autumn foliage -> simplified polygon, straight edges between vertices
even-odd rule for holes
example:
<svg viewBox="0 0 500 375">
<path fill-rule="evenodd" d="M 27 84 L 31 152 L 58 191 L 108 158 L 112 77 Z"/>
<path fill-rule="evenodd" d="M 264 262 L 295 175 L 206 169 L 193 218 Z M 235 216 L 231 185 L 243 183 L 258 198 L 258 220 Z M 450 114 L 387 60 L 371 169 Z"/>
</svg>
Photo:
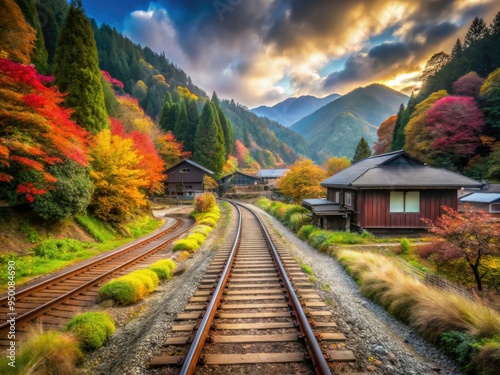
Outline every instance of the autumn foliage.
<svg viewBox="0 0 500 375">
<path fill-rule="evenodd" d="M 428 219 L 423 219 L 425 223 L 429 226 L 429 231 L 441 237 L 447 242 L 448 246 L 440 247 L 440 250 L 445 250 L 447 254 L 439 255 L 441 261 L 462 258 L 468 263 L 474 276 L 479 291 L 482 291 L 482 279 L 485 275 L 481 273 L 480 267 L 482 259 L 486 255 L 500 255 L 500 230 L 494 223 L 490 215 L 480 211 L 475 213 L 471 206 L 466 205 L 462 213 L 445 206 L 442 207 L 445 213 L 434 222 Z"/>
<path fill-rule="evenodd" d="M 44 194 L 57 180 L 47 170 L 48 166 L 61 163 L 67 158 L 83 166 L 87 165 L 88 133 L 70 120 L 71 111 L 60 107 L 64 96 L 54 87 L 46 87 L 53 78 L 39 75 L 34 67 L 24 65 L 5 59 L 0 59 L 0 121 L 1 125 L 0 146 L 0 182 L 10 184 L 8 190 L 14 190 L 16 194 L 21 194 L 30 202 L 34 201 L 36 195 Z"/>
<path fill-rule="evenodd" d="M 315 164 L 308 159 L 298 161 L 291 166 L 289 172 L 278 180 L 278 186 L 282 194 L 292 199 L 293 203 L 299 203 L 306 198 L 316 198 L 325 197 L 326 193 L 324 188 L 319 185 L 321 181 L 325 180 L 328 176 L 325 170 Z"/>
<path fill-rule="evenodd" d="M 130 215 L 138 211 L 146 202 L 144 193 L 140 190 L 148 187 L 147 173 L 139 167 L 143 158 L 134 148 L 134 144 L 132 139 L 123 138 L 119 135 L 114 135 L 108 130 L 103 130 L 95 136 L 95 145 L 90 152 L 92 170 L 91 175 L 95 188 L 91 203 L 91 208 L 97 217 L 107 222 L 118 223 L 125 221 Z"/>
</svg>

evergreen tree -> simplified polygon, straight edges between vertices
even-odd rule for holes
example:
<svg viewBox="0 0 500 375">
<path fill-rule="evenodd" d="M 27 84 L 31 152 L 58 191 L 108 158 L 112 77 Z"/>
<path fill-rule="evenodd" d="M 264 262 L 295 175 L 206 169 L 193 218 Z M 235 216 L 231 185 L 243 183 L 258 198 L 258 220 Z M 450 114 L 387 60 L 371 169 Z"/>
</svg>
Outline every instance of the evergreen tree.
<svg viewBox="0 0 500 375">
<path fill-rule="evenodd" d="M 367 142 L 364 137 L 362 137 L 359 142 L 356 149 L 355 154 L 352 161 L 354 163 L 365 159 L 371 156 L 371 150 Z"/>
<path fill-rule="evenodd" d="M 34 0 L 15 0 L 22 12 L 26 21 L 32 26 L 36 33 L 35 46 L 32 56 L 31 61 L 35 66 L 40 73 L 45 74 L 49 74 L 48 55 L 45 45 L 44 37 L 39 20 L 37 11 Z"/>
<path fill-rule="evenodd" d="M 404 136 L 403 116 L 403 114 L 405 110 L 405 108 L 403 104 L 401 104 L 397 114 L 397 118 L 395 126 L 393 135 L 392 148 L 393 151 L 399 150 L 403 148 L 405 143 Z"/>
<path fill-rule="evenodd" d="M 184 144 L 184 150 L 194 152 L 194 141 L 199 121 L 199 114 L 197 105 L 196 101 L 189 99 L 186 104 L 187 108 L 188 120 L 189 120 L 188 125 L 187 135 L 188 135 L 186 142 Z"/>
<path fill-rule="evenodd" d="M 487 37 L 488 55 L 490 63 L 490 72 L 498 68 L 500 60 L 500 11 L 496 15 L 489 28 L 490 32 L 489 36 Z"/>
<path fill-rule="evenodd" d="M 195 148 L 193 156 L 193 160 L 205 167 L 213 171 L 214 171 L 216 178 L 220 178 L 224 163 L 224 150 L 218 138 L 218 132 L 215 112 L 211 103 L 207 101 L 203 108 L 195 138 Z"/>
<path fill-rule="evenodd" d="M 216 124 L 217 126 L 217 135 L 219 144 L 221 144 L 223 149 L 224 154 L 224 158 L 225 158 L 226 152 L 225 142 L 224 138 L 224 134 L 219 116 L 219 114 L 216 105 L 212 102 L 210 102 L 210 106 L 211 105 L 214 112 Z"/>
<path fill-rule="evenodd" d="M 224 142 L 226 150 L 226 155 L 225 153 L 226 160 L 230 154 L 232 154 L 234 147 L 234 137 L 233 133 L 232 124 L 226 116 L 219 100 L 215 92 L 214 92 L 212 97 L 212 101 L 215 105 L 222 129 L 224 137 Z"/>
<path fill-rule="evenodd" d="M 183 100 L 179 105 L 179 111 L 177 120 L 175 124 L 173 132 L 177 140 L 181 142 L 186 143 L 188 138 L 188 129 L 189 123 L 187 111 L 185 102 Z"/>
<path fill-rule="evenodd" d="M 64 101 L 65 106 L 73 108 L 72 119 L 77 123 L 94 134 L 109 128 L 109 122 L 106 110 L 96 45 L 90 23 L 85 14 L 81 0 L 72 0 L 65 23 L 60 33 L 56 51 L 55 66 L 55 75 L 56 83 L 61 91 L 68 93 Z"/>
<path fill-rule="evenodd" d="M 464 39 L 464 65 L 467 72 L 474 71 L 483 77 L 488 76 L 490 65 L 488 61 L 488 54 L 486 45 L 489 32 L 488 27 L 482 18 L 475 17 Z M 459 77 L 453 77 L 455 80 Z"/>
<path fill-rule="evenodd" d="M 180 109 L 180 104 L 176 103 L 169 104 L 168 102 L 165 102 L 161 113 L 159 122 L 160 128 L 164 130 L 165 132 L 169 131 L 173 133 L 175 132 L 175 128 L 179 117 Z"/>
</svg>

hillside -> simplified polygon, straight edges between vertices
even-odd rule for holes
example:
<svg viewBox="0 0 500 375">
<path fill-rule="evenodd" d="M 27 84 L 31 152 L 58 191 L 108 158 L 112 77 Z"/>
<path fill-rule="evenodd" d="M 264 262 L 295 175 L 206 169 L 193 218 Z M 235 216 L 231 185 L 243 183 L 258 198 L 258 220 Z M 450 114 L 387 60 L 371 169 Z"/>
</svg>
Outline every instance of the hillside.
<svg viewBox="0 0 500 375">
<path fill-rule="evenodd" d="M 221 102 L 224 110 L 227 116 L 233 125 L 234 139 L 240 139 L 243 143 L 251 152 L 255 160 L 263 167 L 273 167 L 273 165 L 268 165 L 263 157 L 260 157 L 261 151 L 268 150 L 277 158 L 288 164 L 293 163 L 299 155 L 307 155 L 309 149 L 305 140 L 299 135 L 285 127 L 268 119 L 259 117 L 244 107 L 232 101 L 225 100 Z"/>
<path fill-rule="evenodd" d="M 288 127 L 306 116 L 311 114 L 325 105 L 339 98 L 341 96 L 337 94 L 332 94 L 323 98 L 319 98 L 310 95 L 302 96 L 295 98 L 289 98 L 271 107 L 267 106 L 261 106 L 250 110 L 257 115 L 262 117 L 266 117 L 283 125 Z"/>
<path fill-rule="evenodd" d="M 397 112 L 400 105 L 407 102 L 408 96 L 379 84 L 373 84 L 363 88 L 358 88 L 319 109 L 315 112 L 292 125 L 290 129 L 296 132 L 306 140 L 311 150 L 315 151 L 313 157 L 318 161 L 323 161 L 330 156 L 343 156 L 352 157 L 357 144 L 362 136 L 372 145 L 376 140 L 378 127 L 388 116 Z"/>
</svg>

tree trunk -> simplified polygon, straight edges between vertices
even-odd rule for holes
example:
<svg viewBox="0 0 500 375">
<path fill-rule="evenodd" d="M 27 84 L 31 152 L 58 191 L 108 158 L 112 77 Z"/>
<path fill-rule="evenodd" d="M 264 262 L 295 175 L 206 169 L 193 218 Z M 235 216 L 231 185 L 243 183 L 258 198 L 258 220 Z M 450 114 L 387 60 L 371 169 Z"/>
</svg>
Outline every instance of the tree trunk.
<svg viewBox="0 0 500 375">
<path fill-rule="evenodd" d="M 482 283 L 478 268 L 479 268 L 479 265 L 470 264 L 470 265 L 472 269 L 477 286 L 478 291 L 482 292 Z"/>
</svg>

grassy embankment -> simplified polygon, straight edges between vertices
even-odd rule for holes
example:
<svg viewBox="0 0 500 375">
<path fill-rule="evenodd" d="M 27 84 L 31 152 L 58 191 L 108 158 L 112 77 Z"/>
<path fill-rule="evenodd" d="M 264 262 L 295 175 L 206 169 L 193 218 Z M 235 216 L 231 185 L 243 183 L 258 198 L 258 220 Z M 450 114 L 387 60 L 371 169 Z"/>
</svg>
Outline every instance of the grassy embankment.
<svg viewBox="0 0 500 375">
<path fill-rule="evenodd" d="M 348 250 L 348 246 L 332 246 L 337 245 L 361 244 L 375 242 L 370 234 L 361 234 L 327 231 L 311 226 L 304 207 L 274 202 L 264 198 L 256 201 L 256 205 L 268 212 L 294 231 L 298 237 L 308 242 L 311 246 L 336 258 L 356 280 L 363 294 L 382 306 L 394 316 L 410 325 L 427 340 L 435 344 L 445 353 L 455 360 L 469 374 L 494 375 L 500 367 L 500 313 L 479 301 L 426 285 L 407 273 L 391 258 L 396 254 L 387 251 L 388 256 L 364 251 Z M 411 261 L 413 265 L 424 268 L 412 250 L 409 240 L 401 239 L 398 251 L 403 259 Z"/>
<path fill-rule="evenodd" d="M 56 239 L 50 238 L 42 239 L 35 229 L 26 224 L 24 226 L 24 231 L 34 244 L 31 254 L 21 256 L 14 254 L 5 254 L 0 256 L 0 265 L 5 266 L 9 260 L 15 261 L 17 286 L 24 284 L 32 278 L 54 272 L 101 253 L 118 247 L 147 234 L 158 228 L 163 224 L 162 220 L 157 220 L 149 216 L 143 216 L 138 218 L 122 227 L 119 233 L 110 225 L 87 215 L 79 215 L 75 219 L 86 232 L 95 239 L 95 242 L 84 242 L 68 238 Z M 0 292 L 6 290 L 8 272 L 1 272 L 0 277 Z"/>
</svg>

